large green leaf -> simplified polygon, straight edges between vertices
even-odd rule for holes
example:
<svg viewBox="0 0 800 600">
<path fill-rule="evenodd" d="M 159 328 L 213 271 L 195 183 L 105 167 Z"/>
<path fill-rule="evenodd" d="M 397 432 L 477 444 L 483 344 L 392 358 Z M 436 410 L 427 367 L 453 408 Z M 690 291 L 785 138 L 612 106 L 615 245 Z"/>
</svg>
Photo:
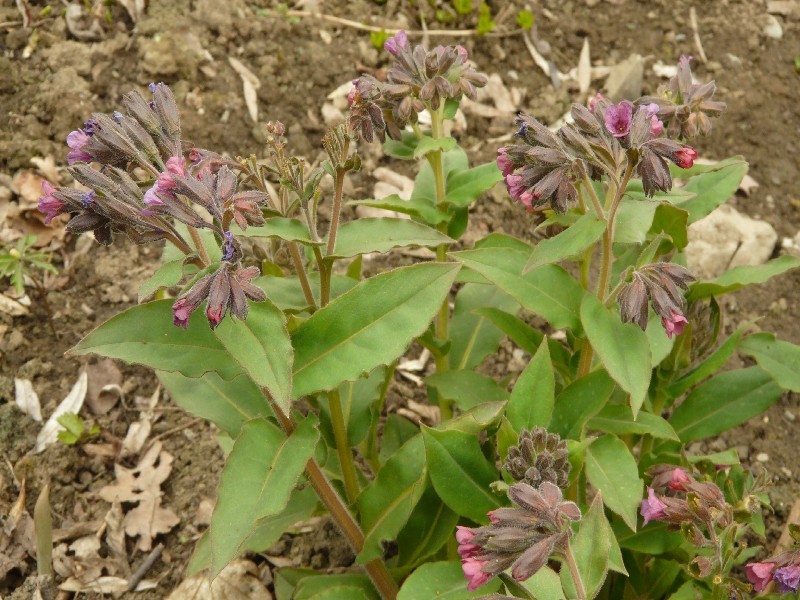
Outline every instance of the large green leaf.
<svg viewBox="0 0 800 600">
<path fill-rule="evenodd" d="M 759 366 L 770 374 L 778 385 L 785 389 L 800 393 L 800 346 L 788 342 L 777 340 L 772 333 L 758 333 L 745 338 L 740 345 L 740 352 L 753 357 L 757 362 Z"/>
<path fill-rule="evenodd" d="M 334 251 L 331 256 L 340 257 L 348 257 L 375 252 L 383 253 L 397 247 L 416 246 L 436 246 L 440 244 L 449 244 L 455 241 L 444 234 L 426 225 L 408 219 L 392 218 L 365 218 L 343 223 L 339 228 Z"/>
<path fill-rule="evenodd" d="M 458 146 L 457 141 L 451 137 L 444 137 L 435 139 L 429 136 L 422 136 L 419 140 L 413 152 L 413 158 L 422 158 L 429 153 L 438 151 L 443 152 L 451 151 Z"/>
<path fill-rule="evenodd" d="M 172 305 L 175 300 L 160 300 L 133 307 L 117 315 L 98 327 L 77 344 L 69 353 L 79 355 L 92 353 L 171 372 L 179 372 L 188 377 L 198 377 L 210 371 L 216 371 L 226 380 L 242 373 L 242 367 L 232 359 L 210 328 L 202 311 L 195 311 L 191 316 L 188 330 L 172 325 Z"/>
<path fill-rule="evenodd" d="M 449 507 L 459 514 L 467 517 L 478 523 L 488 523 L 487 513 L 500 506 L 499 500 L 492 492 L 489 485 L 498 478 L 498 472 L 495 466 L 488 461 L 482 452 L 475 435 L 454 430 L 437 430 L 424 427 L 422 431 L 431 481 L 438 494 Z"/>
<path fill-rule="evenodd" d="M 734 195 L 747 171 L 748 166 L 741 156 L 735 156 L 712 165 L 705 165 L 697 163 L 690 169 L 684 170 L 670 164 L 673 177 L 688 180 L 682 190 L 695 194 L 691 198 L 679 204 L 680 208 L 688 211 L 690 224 L 706 216 L 716 208 L 724 203 Z"/>
<path fill-rule="evenodd" d="M 312 238 L 307 225 L 301 220 L 281 217 L 266 219 L 264 226 L 250 226 L 246 230 L 237 232 L 237 235 L 248 237 L 258 237 L 275 238 L 287 241 L 294 241 L 308 246 L 321 245 L 325 242 L 319 241 L 315 242 Z"/>
<path fill-rule="evenodd" d="M 781 396 L 784 391 L 773 380 L 771 375 L 758 367 L 751 367 L 722 373 L 707 381 L 693 390 L 682 404 L 676 408 L 670 419 L 670 423 L 684 443 L 717 435 L 763 412 Z"/>
<path fill-rule="evenodd" d="M 585 331 L 592 346 L 611 376 L 630 396 L 631 407 L 635 418 L 646 397 L 650 383 L 651 371 L 650 348 L 646 334 L 634 324 L 621 322 L 618 315 L 609 311 L 595 296 L 586 294 L 581 307 L 581 317 Z"/>
<path fill-rule="evenodd" d="M 398 564 L 404 567 L 412 568 L 420 564 L 426 558 L 436 553 L 446 542 L 454 537 L 454 533 L 459 516 L 453 511 L 440 499 L 431 485 L 427 485 L 422 496 L 409 517 L 405 526 L 397 537 L 398 553 Z"/>
<path fill-rule="evenodd" d="M 301 578 L 291 599 L 295 600 L 379 600 L 379 596 L 367 575 L 358 573 L 341 573 L 343 574 L 314 575 Z"/>
<path fill-rule="evenodd" d="M 597 595 L 605 580 L 608 572 L 611 530 L 606 518 L 601 493 L 597 493 L 589 509 L 580 522 L 580 527 L 571 544 L 576 566 L 585 589 L 587 598 L 593 598 Z M 561 570 L 561 581 L 565 592 L 568 597 L 574 597 L 575 591 L 575 585 L 570 570 L 564 566 Z"/>
<path fill-rule="evenodd" d="M 610 525 L 621 548 L 631 550 L 648 555 L 659 555 L 678 547 L 684 539 L 679 531 L 667 530 L 672 526 L 664 522 L 652 522 L 638 531 L 632 530 L 619 520 L 615 519 Z"/>
<path fill-rule="evenodd" d="M 436 225 L 449 219 L 448 214 L 437 209 L 429 200 L 419 199 L 405 200 L 394 194 L 381 199 L 370 199 L 354 201 L 349 201 L 347 205 L 357 206 L 362 205 L 407 214 L 413 217 L 422 219 L 431 225 Z"/>
<path fill-rule="evenodd" d="M 462 410 L 467 410 L 482 403 L 491 402 L 500 402 L 508 399 L 508 393 L 505 388 L 489 377 L 470 370 L 463 370 L 459 371 L 446 371 L 435 373 L 425 378 L 426 384 L 436 389 L 441 397 L 452 401 Z"/>
<path fill-rule="evenodd" d="M 565 600 L 566 597 L 563 591 L 559 574 L 546 565 L 522 583 L 522 586 L 534 596 L 535 600 Z"/>
<path fill-rule="evenodd" d="M 714 374 L 723 367 L 734 353 L 738 347 L 739 341 L 747 326 L 742 326 L 732 334 L 709 356 L 701 363 L 695 367 L 680 379 L 668 387 L 668 392 L 672 398 L 676 398 L 704 379 Z"/>
<path fill-rule="evenodd" d="M 784 273 L 800 266 L 800 258 L 786 255 L 769 261 L 765 264 L 753 266 L 745 265 L 732 268 L 714 280 L 697 282 L 692 285 L 687 295 L 688 300 L 695 300 L 714 296 L 718 296 L 735 291 L 749 285 L 762 283 L 773 277 Z"/>
<path fill-rule="evenodd" d="M 176 372 L 157 371 L 158 378 L 178 405 L 192 414 L 210 421 L 233 438 L 237 437 L 243 424 L 248 420 L 261 416 L 271 416 L 272 412 L 262 393 L 249 377 L 243 374 L 226 381 L 211 371 L 198 378 L 188 378 Z"/>
<path fill-rule="evenodd" d="M 452 173 L 446 183 L 446 202 L 459 207 L 463 207 L 478 199 L 481 195 L 503 179 L 502 174 L 494 162 L 490 162 L 467 170 Z"/>
<path fill-rule="evenodd" d="M 557 235 L 548 239 L 543 240 L 534 246 L 534 250 L 524 268 L 524 273 L 543 265 L 559 262 L 566 259 L 575 257 L 594 244 L 601 238 L 605 230 L 605 223 L 599 220 L 594 213 L 586 213 L 572 225 Z"/>
<path fill-rule="evenodd" d="M 138 299 L 140 303 L 160 289 L 173 287 L 178 284 L 182 277 L 184 272 L 184 259 L 180 258 L 175 260 L 165 262 L 161 264 L 154 274 L 140 285 L 138 292 Z"/>
<path fill-rule="evenodd" d="M 442 430 L 454 430 L 474 436 L 478 435 L 482 431 L 488 430 L 494 428 L 501 419 L 507 402 L 487 402 L 475 406 L 438 426 L 437 429 Z"/>
<path fill-rule="evenodd" d="M 517 302 L 507 294 L 495 286 L 469 283 L 461 288 L 456 297 L 454 310 L 449 332 L 451 346 L 448 355 L 450 368 L 458 370 L 474 368 L 482 362 L 485 357 L 496 352 L 503 335 L 502 331 L 498 330 L 488 318 L 475 312 L 475 309 L 494 308 L 509 312 L 515 311 L 518 307 Z"/>
<path fill-rule="evenodd" d="M 626 444 L 615 436 L 607 434 L 594 441 L 586 451 L 585 470 L 588 481 L 603 494 L 603 503 L 612 511 L 619 515 L 632 530 L 636 531 L 637 511 L 641 503 L 643 482 L 639 477 L 637 464 Z"/>
<path fill-rule="evenodd" d="M 365 535 L 364 546 L 357 558 L 358 562 L 365 563 L 382 556 L 384 551 L 383 542 L 394 540 L 406 523 L 414 507 L 424 492 L 427 479 L 424 444 L 421 435 L 417 435 L 403 445 L 383 466 L 372 483 L 358 496 L 357 503 L 361 524 Z"/>
<path fill-rule="evenodd" d="M 269 300 L 250 304 L 247 319 L 242 321 L 231 318 L 225 319 L 214 332 L 229 354 L 238 362 L 253 381 L 260 387 L 267 389 L 273 400 L 285 413 L 289 413 L 293 353 L 283 313 Z"/>
<path fill-rule="evenodd" d="M 418 138 L 413 132 L 407 131 L 403 131 L 400 141 L 388 138 L 383 142 L 383 150 L 386 155 L 404 160 L 410 160 L 414 159 L 414 152 L 418 142 Z"/>
<path fill-rule="evenodd" d="M 409 420 L 394 413 L 390 413 L 386 419 L 383 429 L 381 440 L 379 458 L 382 464 L 390 458 L 410 439 L 419 432 L 418 427 Z"/>
<path fill-rule="evenodd" d="M 416 201 L 421 200 L 426 201 L 433 206 L 436 202 L 436 193 L 435 178 L 430 164 L 427 160 L 422 165 L 416 178 L 414 188 L 411 195 L 411 200 Z M 453 149 L 442 153 L 442 160 L 444 173 L 446 182 L 455 174 L 467 170 L 469 166 L 468 158 L 465 151 L 458 146 Z"/>
<path fill-rule="evenodd" d="M 306 311 L 310 308 L 309 304 L 306 300 L 299 279 L 295 276 L 288 277 L 270 276 L 263 276 L 254 280 L 253 284 L 264 290 L 268 298 L 281 310 L 288 313 L 298 313 Z M 333 274 L 331 281 L 331 299 L 336 298 L 354 287 L 358 282 L 348 276 Z M 309 284 L 317 307 L 320 303 L 320 296 L 319 273 L 315 271 L 308 275 Z"/>
<path fill-rule="evenodd" d="M 584 430 L 589 419 L 602 409 L 615 388 L 615 383 L 605 370 L 596 370 L 583 377 L 572 382 L 558 394 L 555 400 L 555 405 L 549 429 L 554 432 L 559 433 L 563 438 L 576 439 L 582 438 Z"/>
<path fill-rule="evenodd" d="M 506 409 L 506 416 L 515 430 L 520 431 L 524 429 L 530 430 L 534 427 L 548 427 L 553 413 L 555 398 L 555 378 L 548 347 L 548 342 L 545 338 L 527 366 L 517 379 Z"/>
<path fill-rule="evenodd" d="M 620 244 L 641 244 L 646 241 L 648 232 L 650 231 L 658 204 L 651 201 L 643 201 L 630 198 L 626 195 L 620 203 L 616 217 L 614 236 L 614 242 Z"/>
<path fill-rule="evenodd" d="M 688 243 L 688 236 L 687 231 L 689 215 L 687 211 L 668 203 L 662 203 L 657 206 L 649 233 L 656 234 L 663 232 L 669 235 L 675 247 L 679 250 L 683 250 Z"/>
<path fill-rule="evenodd" d="M 354 380 L 378 366 L 389 363 L 402 354 L 414 337 L 425 330 L 446 296 L 458 270 L 458 265 L 450 264 L 430 263 L 395 269 L 361 282 L 354 288 L 315 313 L 294 332 L 292 339 L 295 350 L 295 367 L 293 397 L 298 398 L 311 392 L 334 389 L 344 381 Z"/>
<path fill-rule="evenodd" d="M 467 591 L 467 582 L 459 561 L 426 563 L 414 571 L 403 583 L 396 600 L 425 600 L 429 599 L 444 600 L 469 600 L 487 597 L 487 595 L 500 590 L 501 582 L 496 578 L 491 580 L 473 592 Z"/>
<path fill-rule="evenodd" d="M 292 435 L 288 437 L 276 426 L 262 418 L 251 420 L 244 425 L 227 460 L 221 476 L 218 498 L 212 517 L 210 528 L 212 552 L 212 563 L 211 576 L 215 577 L 228 563 L 246 550 L 245 544 L 260 519 L 279 514 L 283 511 L 296 484 L 315 448 L 319 436 L 314 419 L 309 417 L 302 421 Z"/>
<path fill-rule="evenodd" d="M 578 282 L 563 269 L 556 265 L 545 265 L 521 275 L 530 254 L 526 252 L 502 248 L 490 247 L 451 253 L 455 259 L 461 261 L 469 268 L 481 274 L 513 297 L 525 308 L 544 317 L 554 328 L 570 328 L 574 330 L 580 330 L 580 320 L 579 316 L 580 304 L 585 292 Z"/>
<path fill-rule="evenodd" d="M 678 436 L 670 424 L 660 416 L 647 412 L 640 412 L 635 421 L 630 407 L 621 405 L 607 405 L 587 422 L 588 429 L 621 435 L 635 434 L 639 435 L 648 434 L 656 438 L 667 439 L 678 441 Z"/>
</svg>

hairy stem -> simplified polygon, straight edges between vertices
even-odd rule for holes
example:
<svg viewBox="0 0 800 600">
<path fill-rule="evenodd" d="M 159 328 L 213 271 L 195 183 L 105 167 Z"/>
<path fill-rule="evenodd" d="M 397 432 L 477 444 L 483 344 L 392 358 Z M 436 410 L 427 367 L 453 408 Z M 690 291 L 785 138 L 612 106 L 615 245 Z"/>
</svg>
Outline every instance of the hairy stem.
<svg viewBox="0 0 800 600">
<path fill-rule="evenodd" d="M 597 290 L 597 295 L 600 300 L 604 301 L 607 293 L 609 281 L 613 263 L 613 244 L 616 214 L 635 166 L 635 161 L 629 157 L 627 165 L 623 179 L 614 196 L 608 211 L 606 226 L 606 230 L 603 237 L 602 256 L 601 270 Z"/>
<path fill-rule="evenodd" d="M 564 556 L 574 583 L 575 585 L 577 600 L 586 600 L 587 597 L 584 585 L 575 560 L 570 541 L 567 540 Z"/>
<path fill-rule="evenodd" d="M 288 248 L 298 276 L 305 299 L 308 304 L 316 309 L 316 304 L 309 282 L 307 275 L 297 243 L 292 241 L 287 243 Z"/>
<path fill-rule="evenodd" d="M 583 180 L 584 187 L 585 187 L 590 198 L 592 205 L 599 220 L 604 221 L 606 220 L 605 213 L 590 179 L 584 175 Z"/>
<path fill-rule="evenodd" d="M 328 398 L 335 441 L 345 486 L 348 502 L 352 505 L 360 493 L 356 469 L 351 448 L 349 442 L 339 391 L 334 390 L 328 393 Z"/>
<path fill-rule="evenodd" d="M 203 263 L 203 267 L 208 266 L 211 262 L 207 252 L 200 236 L 199 232 L 196 228 L 189 226 L 188 229 L 196 250 L 200 259 Z"/>
</svg>

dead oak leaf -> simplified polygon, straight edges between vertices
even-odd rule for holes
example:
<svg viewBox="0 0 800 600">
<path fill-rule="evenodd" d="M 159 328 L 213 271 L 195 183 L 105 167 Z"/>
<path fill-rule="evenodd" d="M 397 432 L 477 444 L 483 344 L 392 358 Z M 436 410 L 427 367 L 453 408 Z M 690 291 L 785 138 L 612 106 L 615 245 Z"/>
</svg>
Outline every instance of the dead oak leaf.
<svg viewBox="0 0 800 600">
<path fill-rule="evenodd" d="M 222 570 L 216 578 L 212 581 L 202 572 L 195 575 L 183 581 L 170 595 L 166 600 L 213 600 L 219 598 L 224 598 L 230 600 L 272 600 L 272 596 L 257 576 L 257 570 L 254 564 L 249 561 L 240 559 L 232 562 Z"/>
<path fill-rule="evenodd" d="M 116 483 L 100 489 L 100 497 L 111 503 L 116 499 L 123 503 L 137 503 L 136 507 L 128 511 L 123 520 L 124 532 L 131 537 L 138 537 L 137 548 L 145 552 L 151 550 L 153 539 L 156 535 L 168 532 L 179 523 L 179 519 L 173 511 L 161 506 L 162 491 L 160 486 L 170 474 L 173 458 L 168 452 L 162 450 L 162 442 L 155 442 L 141 459 L 135 468 L 129 469 L 119 464 L 115 465 Z"/>
</svg>

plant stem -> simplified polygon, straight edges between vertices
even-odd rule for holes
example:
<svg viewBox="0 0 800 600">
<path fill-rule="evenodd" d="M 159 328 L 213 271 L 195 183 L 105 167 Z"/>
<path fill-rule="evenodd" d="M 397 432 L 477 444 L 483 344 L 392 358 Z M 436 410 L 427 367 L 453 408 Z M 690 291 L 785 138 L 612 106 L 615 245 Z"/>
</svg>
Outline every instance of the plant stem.
<svg viewBox="0 0 800 600">
<path fill-rule="evenodd" d="M 578 372 L 577 377 L 580 378 L 588 375 L 591 369 L 593 358 L 593 349 L 588 339 L 585 339 L 583 347 L 581 350 L 581 355 L 579 361 Z"/>
<path fill-rule="evenodd" d="M 196 250 L 200 259 L 203 263 L 204 267 L 209 265 L 211 262 L 201 238 L 199 233 L 197 229 L 193 227 L 189 226 L 188 229 Z"/>
<path fill-rule="evenodd" d="M 366 459 L 375 473 L 379 470 L 380 465 L 377 446 L 378 426 L 385 402 L 386 397 L 394 375 L 398 361 L 396 359 L 388 368 L 380 392 L 379 398 L 375 405 L 375 416 L 368 435 L 365 454 Z"/>
<path fill-rule="evenodd" d="M 586 600 L 586 593 L 584 585 L 576 563 L 574 555 L 572 551 L 571 545 L 569 540 L 567 540 L 564 556 L 574 582 L 577 596 L 577 600 Z"/>
<path fill-rule="evenodd" d="M 606 220 L 605 213 L 594 188 L 588 176 L 583 176 L 583 183 L 591 200 L 594 209 L 597 216 L 599 220 L 604 221 Z"/>
<path fill-rule="evenodd" d="M 291 242 L 286 242 L 295 267 L 306 302 L 311 306 L 316 308 L 316 302 L 313 296 L 307 275 L 297 243 L 293 241 Z"/>
<path fill-rule="evenodd" d="M 604 302 L 606 295 L 613 263 L 613 244 L 616 214 L 635 166 L 635 161 L 629 157 L 624 176 L 620 185 L 617 189 L 609 208 L 606 223 L 606 230 L 603 237 L 602 258 L 600 277 L 598 282 L 597 295 L 600 300 Z"/>
<path fill-rule="evenodd" d="M 332 208 L 331 221 L 329 231 L 326 255 L 329 256 L 333 254 L 335 247 L 336 237 L 340 220 L 341 207 L 342 201 L 344 180 L 347 170 L 340 167 L 336 172 L 335 189 Z M 341 158 L 342 162 L 346 162 L 349 149 L 349 138 L 346 138 L 342 150 L 342 154 Z"/>
<path fill-rule="evenodd" d="M 337 389 L 328 393 L 328 398 L 334 436 L 342 472 L 348 502 L 353 505 L 360 493 L 356 469 L 351 448 L 349 442 L 340 396 Z"/>
<path fill-rule="evenodd" d="M 306 475 L 313 488 L 335 522 L 347 539 L 353 550 L 357 555 L 363 549 L 364 541 L 364 535 L 360 527 L 314 458 L 310 458 L 306 465 Z M 375 559 L 365 564 L 365 569 L 384 600 L 395 600 L 398 592 L 398 587 L 382 559 Z M 295 430 L 295 424 L 292 418 L 284 413 L 274 402 L 266 390 L 261 391 L 267 400 L 284 431 L 289 435 Z"/>
</svg>

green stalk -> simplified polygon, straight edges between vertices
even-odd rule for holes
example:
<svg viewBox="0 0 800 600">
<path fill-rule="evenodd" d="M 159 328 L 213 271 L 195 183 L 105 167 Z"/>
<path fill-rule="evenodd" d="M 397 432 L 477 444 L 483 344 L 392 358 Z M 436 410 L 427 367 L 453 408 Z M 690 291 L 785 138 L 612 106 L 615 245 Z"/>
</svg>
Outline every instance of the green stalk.
<svg viewBox="0 0 800 600">
<path fill-rule="evenodd" d="M 193 227 L 189 226 L 188 229 L 198 254 L 204 266 L 208 266 L 211 262 L 209 256 L 207 252 L 197 229 Z"/>
<path fill-rule="evenodd" d="M 388 391 L 394 376 L 397 364 L 397 359 L 388 367 L 380 392 L 379 398 L 375 406 L 375 419 L 371 425 L 365 445 L 364 456 L 373 470 L 376 474 L 380 467 L 377 445 L 378 427 Z"/>
<path fill-rule="evenodd" d="M 352 506 L 360 493 L 356 469 L 351 448 L 349 443 L 340 396 L 337 389 L 328 393 L 328 398 L 334 435 L 337 451 L 341 466 L 348 501 Z"/>
<path fill-rule="evenodd" d="M 576 588 L 577 600 L 586 600 L 587 598 L 585 588 L 578 569 L 569 539 L 568 538 L 565 550 L 564 557 Z"/>
<path fill-rule="evenodd" d="M 306 302 L 313 308 L 316 308 L 316 303 L 312 293 L 307 275 L 297 243 L 292 241 L 293 242 L 287 242 L 287 247 L 291 256 Z"/>
</svg>

